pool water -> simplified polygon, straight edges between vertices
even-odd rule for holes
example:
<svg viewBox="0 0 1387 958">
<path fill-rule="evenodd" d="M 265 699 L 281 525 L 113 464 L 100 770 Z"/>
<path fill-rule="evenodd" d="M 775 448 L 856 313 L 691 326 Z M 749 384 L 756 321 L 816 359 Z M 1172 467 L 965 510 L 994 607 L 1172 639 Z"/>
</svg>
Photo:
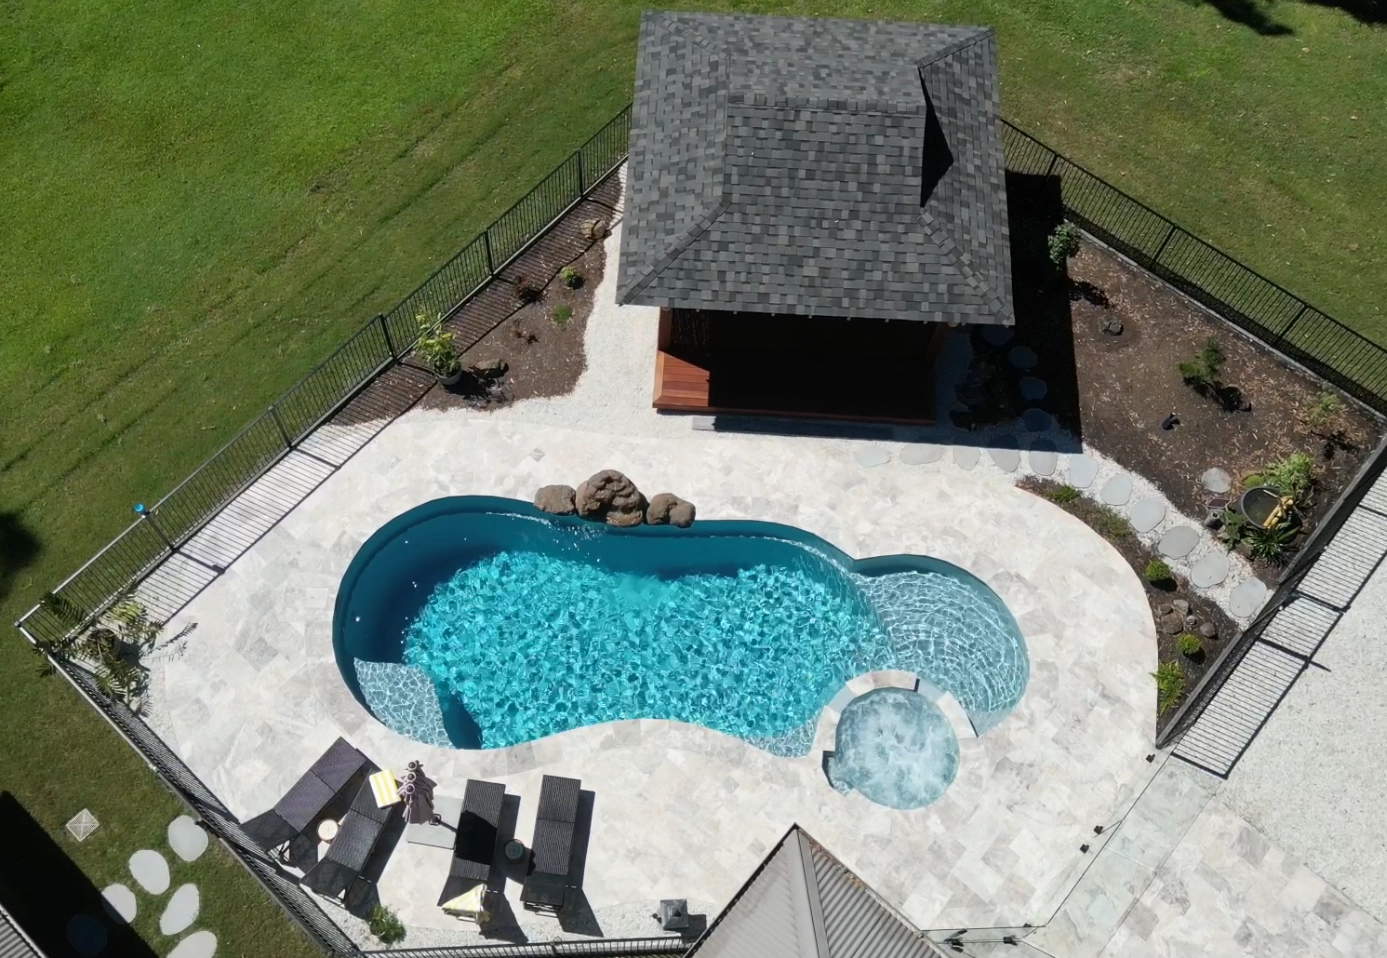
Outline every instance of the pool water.
<svg viewBox="0 0 1387 958">
<path fill-rule="evenodd" d="M 397 732 L 436 742 L 439 719 L 453 746 L 498 749 L 582 726 L 621 719 L 658 718 L 701 724 L 786 756 L 807 754 L 819 712 L 850 677 L 877 669 L 908 669 L 952 693 L 977 724 L 994 721 L 1020 701 L 1030 671 L 1024 643 L 1005 605 L 982 583 L 956 567 L 926 557 L 900 556 L 856 562 L 816 537 L 789 527 L 762 523 L 701 521 L 688 531 L 652 526 L 626 530 L 543 516 L 525 503 L 480 497 L 437 500 L 394 520 L 363 546 L 344 579 L 334 629 L 339 664 L 353 691 L 379 717 L 389 715 Z M 440 709 L 412 709 L 399 692 L 405 675 L 413 688 L 433 687 Z M 409 674 L 369 668 L 372 663 L 399 663 Z"/>
<path fill-rule="evenodd" d="M 895 809 L 911 809 L 929 805 L 940 798 L 957 773 L 960 752 L 958 741 L 943 712 L 916 691 L 884 687 L 855 698 L 843 709 L 836 732 L 835 748 L 826 768 L 831 784 L 840 791 L 857 790 L 873 802 Z"/>
</svg>

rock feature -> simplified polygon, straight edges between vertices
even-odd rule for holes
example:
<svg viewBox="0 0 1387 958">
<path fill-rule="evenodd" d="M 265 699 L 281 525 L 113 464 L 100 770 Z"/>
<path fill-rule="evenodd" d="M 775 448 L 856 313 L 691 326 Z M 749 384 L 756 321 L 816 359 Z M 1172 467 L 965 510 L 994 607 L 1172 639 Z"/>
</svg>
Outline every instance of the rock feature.
<svg viewBox="0 0 1387 958">
<path fill-rule="evenodd" d="M 1130 520 L 1135 531 L 1140 534 L 1150 532 L 1164 519 L 1166 512 L 1165 504 L 1159 498 L 1146 498 L 1135 502 L 1130 509 Z"/>
<path fill-rule="evenodd" d="M 185 884 L 176 889 L 171 897 L 160 919 L 160 932 L 166 936 L 176 935 L 189 928 L 196 919 L 200 909 L 200 896 L 197 886 L 193 884 Z"/>
<path fill-rule="evenodd" d="M 603 239 L 607 236 L 609 231 L 606 221 L 600 218 L 593 218 L 584 222 L 582 226 L 583 237 L 591 241 L 595 241 Z"/>
<path fill-rule="evenodd" d="M 1161 617 L 1159 624 L 1159 629 L 1162 633 L 1174 635 L 1184 631 L 1184 617 L 1176 613 L 1171 613 Z"/>
<path fill-rule="evenodd" d="M 1172 609 L 1179 612 L 1183 615 L 1188 616 L 1190 613 L 1190 606 L 1187 600 L 1181 599 L 1177 599 L 1171 602 Z"/>
<path fill-rule="evenodd" d="M 169 845 L 177 856 L 185 862 L 192 862 L 201 856 L 208 846 L 208 833 L 189 817 L 184 815 L 176 818 L 169 824 L 167 832 Z"/>
<path fill-rule="evenodd" d="M 671 493 L 659 493 L 651 499 L 645 514 L 646 522 L 651 525 L 662 525 L 667 524 L 683 528 L 690 526 L 694 520 L 696 510 L 692 504 Z"/>
<path fill-rule="evenodd" d="M 1108 318 L 1103 323 L 1101 328 L 1103 333 L 1116 336 L 1121 334 L 1124 328 L 1122 323 L 1117 318 Z"/>
<path fill-rule="evenodd" d="M 1206 470 L 1200 477 L 1201 484 L 1210 492 L 1218 494 L 1229 492 L 1232 486 L 1232 480 L 1227 471 L 1221 468 L 1216 467 Z"/>
<path fill-rule="evenodd" d="M 148 849 L 138 851 L 129 859 L 129 869 L 132 876 L 142 889 L 152 895 L 161 895 L 168 890 L 170 882 L 169 867 L 164 857 L 157 852 Z"/>
<path fill-rule="evenodd" d="M 576 492 L 572 487 L 560 484 L 543 486 L 536 493 L 534 499 L 534 506 L 544 512 L 556 515 L 572 515 L 577 511 L 575 501 Z"/>
<path fill-rule="evenodd" d="M 126 885 L 118 883 L 109 886 L 101 892 L 105 909 L 112 918 L 126 925 L 136 917 L 138 910 L 136 897 L 133 891 Z"/>
<path fill-rule="evenodd" d="M 641 524 L 644 520 L 647 501 L 630 479 L 617 470 L 604 470 L 595 474 L 579 486 L 575 493 L 575 507 L 578 514 L 586 519 L 605 520 L 610 526 L 627 527 Z"/>
<path fill-rule="evenodd" d="M 1217 638 L 1217 627 L 1211 622 L 1206 621 L 1199 626 L 1199 633 L 1205 638 L 1212 639 Z"/>
</svg>

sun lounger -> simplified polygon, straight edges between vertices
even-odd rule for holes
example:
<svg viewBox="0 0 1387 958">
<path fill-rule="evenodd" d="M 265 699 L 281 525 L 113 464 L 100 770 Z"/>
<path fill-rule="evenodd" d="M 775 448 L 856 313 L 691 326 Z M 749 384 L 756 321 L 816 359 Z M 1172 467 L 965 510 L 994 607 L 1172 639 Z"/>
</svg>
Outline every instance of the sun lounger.
<svg viewBox="0 0 1387 958">
<path fill-rule="evenodd" d="M 397 803 L 380 808 L 373 787 L 368 782 L 361 785 L 326 854 L 303 878 L 302 884 L 323 895 L 330 897 L 341 897 L 360 875 L 391 819 L 400 813 L 402 807 Z"/>
<path fill-rule="evenodd" d="M 440 905 L 461 895 L 476 885 L 485 883 L 490 879 L 491 864 L 495 856 L 505 792 L 505 785 L 470 779 L 465 788 L 462 810 L 458 823 L 450 872 L 439 900 Z"/>
<path fill-rule="evenodd" d="M 338 738 L 272 809 L 244 823 L 243 828 L 250 838 L 267 851 L 286 845 L 312 828 L 330 803 L 359 775 L 376 768 L 365 756 L 342 738 Z"/>
<path fill-rule="evenodd" d="M 527 909 L 558 912 L 563 906 L 571 883 L 570 868 L 581 786 L 580 780 L 546 775 L 542 781 L 534 834 L 531 845 L 532 870 L 522 886 L 521 901 Z"/>
</svg>

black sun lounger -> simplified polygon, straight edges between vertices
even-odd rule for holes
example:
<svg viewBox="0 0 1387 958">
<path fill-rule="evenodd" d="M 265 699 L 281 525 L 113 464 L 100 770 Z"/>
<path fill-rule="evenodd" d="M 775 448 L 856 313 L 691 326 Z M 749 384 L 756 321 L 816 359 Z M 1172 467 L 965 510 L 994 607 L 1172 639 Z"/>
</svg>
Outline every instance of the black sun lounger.
<svg viewBox="0 0 1387 958">
<path fill-rule="evenodd" d="M 267 851 L 285 845 L 310 829 L 323 814 L 328 805 L 360 774 L 375 771 L 375 766 L 360 752 L 340 737 L 332 745 L 276 804 L 273 809 L 244 823 L 243 829 L 254 842 Z"/>
<path fill-rule="evenodd" d="M 545 775 L 542 782 L 532 847 L 532 870 L 522 886 L 521 900 L 526 909 L 556 912 L 562 909 L 571 883 L 570 868 L 581 786 L 581 780 Z"/>
<path fill-rule="evenodd" d="M 438 903 L 442 904 L 464 893 L 474 886 L 488 881 L 499 835 L 499 828 L 506 787 L 501 784 L 470 779 L 465 788 L 462 811 L 457 828 L 451 869 Z"/>
<path fill-rule="evenodd" d="M 391 819 L 400 813 L 402 806 L 398 803 L 378 808 L 370 782 L 366 781 L 361 785 L 326 854 L 303 878 L 302 884 L 323 895 L 330 897 L 343 896 L 351 885 L 360 875 Z"/>
</svg>

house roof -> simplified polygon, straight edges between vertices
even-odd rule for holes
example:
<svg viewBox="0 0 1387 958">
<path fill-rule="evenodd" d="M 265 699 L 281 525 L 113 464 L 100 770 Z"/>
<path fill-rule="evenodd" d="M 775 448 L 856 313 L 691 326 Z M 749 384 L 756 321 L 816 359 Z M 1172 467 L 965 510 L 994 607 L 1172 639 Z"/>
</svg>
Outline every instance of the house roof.
<svg viewBox="0 0 1387 958">
<path fill-rule="evenodd" d="M 776 17 L 646 12 L 641 24 L 617 297 L 620 302 L 671 307 L 1011 325 L 1013 317 L 995 37 L 991 28 Z"/>
<path fill-rule="evenodd" d="M 8 912 L 0 905 L 0 958 L 44 958 L 43 954 Z"/>
<path fill-rule="evenodd" d="M 942 958 L 942 953 L 907 921 L 890 908 L 853 873 L 796 825 L 771 851 L 743 888 L 686 954 L 686 958 L 912 958 Z"/>
</svg>

